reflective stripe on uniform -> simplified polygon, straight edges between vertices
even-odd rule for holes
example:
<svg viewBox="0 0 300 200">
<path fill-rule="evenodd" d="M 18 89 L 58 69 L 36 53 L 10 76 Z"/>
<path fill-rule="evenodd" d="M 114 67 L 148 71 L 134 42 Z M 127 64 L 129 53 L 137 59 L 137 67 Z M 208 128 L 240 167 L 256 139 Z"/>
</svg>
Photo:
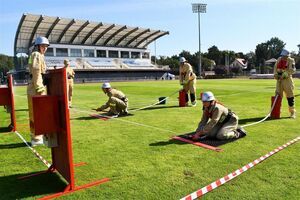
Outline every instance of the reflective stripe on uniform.
<svg viewBox="0 0 300 200">
<path fill-rule="evenodd" d="M 110 103 L 108 104 L 112 107 L 116 107 L 116 103 Z"/>
<path fill-rule="evenodd" d="M 32 58 L 30 54 L 28 61 L 28 64 L 32 64 Z"/>
</svg>

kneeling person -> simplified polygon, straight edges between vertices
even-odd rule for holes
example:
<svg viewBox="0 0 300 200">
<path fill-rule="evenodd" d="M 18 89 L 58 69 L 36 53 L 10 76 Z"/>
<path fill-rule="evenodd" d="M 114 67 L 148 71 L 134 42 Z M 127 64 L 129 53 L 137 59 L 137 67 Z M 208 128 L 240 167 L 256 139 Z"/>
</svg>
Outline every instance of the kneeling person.
<svg viewBox="0 0 300 200">
<path fill-rule="evenodd" d="M 128 107 L 128 100 L 124 93 L 111 87 L 110 83 L 103 83 L 102 87 L 101 87 L 103 91 L 109 98 L 107 102 L 103 105 L 95 110 L 98 111 L 102 111 L 108 108 L 110 108 L 109 112 L 107 113 L 110 115 L 118 115 L 122 114 L 127 115 L 128 113 L 127 109 Z"/>
<path fill-rule="evenodd" d="M 193 140 L 198 140 L 201 136 L 205 136 L 209 138 L 215 138 L 221 140 L 244 137 L 246 134 L 245 130 L 238 126 L 238 116 L 232 111 L 221 104 L 217 102 L 212 92 L 206 92 L 202 94 L 203 112 L 202 117 L 195 134 L 193 136 Z"/>
</svg>

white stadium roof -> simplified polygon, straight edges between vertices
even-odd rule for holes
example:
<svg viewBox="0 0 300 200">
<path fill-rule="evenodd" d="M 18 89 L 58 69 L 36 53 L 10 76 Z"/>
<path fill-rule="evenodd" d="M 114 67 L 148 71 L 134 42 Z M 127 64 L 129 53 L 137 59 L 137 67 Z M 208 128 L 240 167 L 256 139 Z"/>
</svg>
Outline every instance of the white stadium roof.
<svg viewBox="0 0 300 200">
<path fill-rule="evenodd" d="M 15 55 L 19 53 L 28 53 L 29 49 L 33 44 L 36 37 L 39 36 L 46 36 L 49 40 L 50 44 L 66 44 L 77 45 L 100 46 L 114 47 L 137 48 L 145 49 L 147 45 L 159 38 L 169 33 L 168 31 L 152 30 L 146 28 L 134 27 L 129 27 L 125 25 L 108 24 L 100 22 L 91 22 L 87 20 L 80 20 L 56 17 L 52 17 L 40 15 L 27 14 L 23 14 L 16 33 L 14 48 Z"/>
</svg>

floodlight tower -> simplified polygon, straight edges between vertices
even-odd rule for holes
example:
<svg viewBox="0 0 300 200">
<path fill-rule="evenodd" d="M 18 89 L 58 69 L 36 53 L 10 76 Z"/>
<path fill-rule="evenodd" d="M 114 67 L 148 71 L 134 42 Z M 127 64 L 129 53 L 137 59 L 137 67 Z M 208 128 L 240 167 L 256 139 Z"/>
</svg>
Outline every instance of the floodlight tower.
<svg viewBox="0 0 300 200">
<path fill-rule="evenodd" d="M 193 3 L 192 5 L 192 9 L 193 13 L 198 13 L 198 21 L 199 37 L 199 67 L 198 65 L 199 76 L 201 76 L 201 45 L 200 28 L 200 13 L 206 13 L 206 5 L 208 4 L 197 3 Z"/>
</svg>

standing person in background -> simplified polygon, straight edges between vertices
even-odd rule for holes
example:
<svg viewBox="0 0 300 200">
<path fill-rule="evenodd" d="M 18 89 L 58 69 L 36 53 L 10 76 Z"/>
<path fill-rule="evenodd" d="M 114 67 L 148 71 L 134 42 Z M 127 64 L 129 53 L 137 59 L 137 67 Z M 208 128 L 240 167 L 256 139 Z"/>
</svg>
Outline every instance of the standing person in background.
<svg viewBox="0 0 300 200">
<path fill-rule="evenodd" d="M 184 57 L 180 57 L 179 61 L 180 63 L 179 71 L 179 75 L 180 85 L 182 85 L 184 90 L 186 94 L 185 95 L 186 106 L 188 106 L 188 104 L 189 98 L 188 93 L 190 93 L 190 97 L 192 106 L 196 106 L 196 100 L 195 96 L 196 90 L 196 78 L 197 78 L 193 70 L 192 66 L 188 63 Z"/>
<path fill-rule="evenodd" d="M 66 59 L 64 61 L 64 65 L 66 69 L 67 77 L 68 80 L 67 83 L 68 98 L 69 102 L 69 107 L 72 107 L 72 103 L 73 89 L 74 81 L 73 81 L 75 74 L 75 73 L 71 67 L 70 66 L 70 61 Z"/>
<path fill-rule="evenodd" d="M 49 45 L 49 42 L 47 38 L 43 37 L 37 37 L 34 44 L 34 50 L 30 56 L 28 61 L 29 73 L 29 79 L 27 89 L 28 106 L 31 137 L 31 144 L 32 146 L 41 145 L 43 144 L 43 136 L 41 135 L 34 135 L 34 121 L 33 117 L 32 98 L 33 95 L 46 95 L 47 93 L 45 83 L 45 78 L 44 76 L 46 72 L 46 65 L 44 57 L 44 55 L 46 52 Z"/>
<path fill-rule="evenodd" d="M 292 78 L 292 74 L 296 72 L 295 65 L 295 61 L 294 59 L 290 57 L 289 53 L 287 50 L 283 49 L 281 52 L 280 56 L 274 66 L 274 77 L 277 81 L 276 88 L 276 94 L 281 96 L 282 98 L 283 96 L 283 91 L 285 94 L 288 102 L 290 115 L 291 118 L 296 118 L 296 113 L 294 99 L 294 91 L 293 93 L 294 87 L 294 83 Z"/>
</svg>

